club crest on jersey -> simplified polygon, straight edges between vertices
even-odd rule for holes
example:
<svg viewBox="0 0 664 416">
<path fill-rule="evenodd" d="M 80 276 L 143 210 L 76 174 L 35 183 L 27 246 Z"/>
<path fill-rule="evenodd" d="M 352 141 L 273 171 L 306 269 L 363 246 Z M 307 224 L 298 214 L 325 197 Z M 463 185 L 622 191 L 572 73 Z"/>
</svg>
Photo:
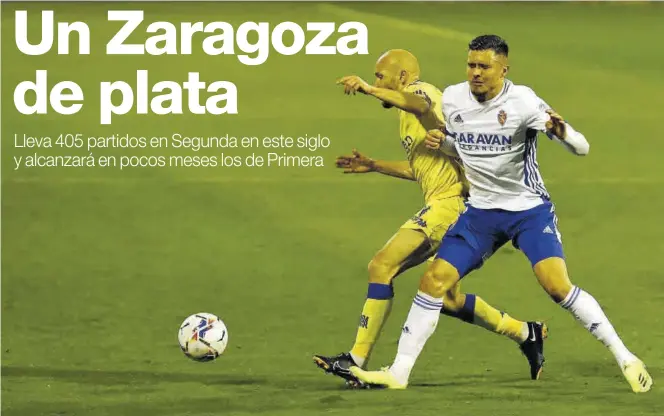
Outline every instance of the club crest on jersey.
<svg viewBox="0 0 664 416">
<path fill-rule="evenodd" d="M 507 114 L 504 110 L 500 110 L 497 116 L 498 121 L 502 127 L 505 123 L 507 118 Z"/>
</svg>

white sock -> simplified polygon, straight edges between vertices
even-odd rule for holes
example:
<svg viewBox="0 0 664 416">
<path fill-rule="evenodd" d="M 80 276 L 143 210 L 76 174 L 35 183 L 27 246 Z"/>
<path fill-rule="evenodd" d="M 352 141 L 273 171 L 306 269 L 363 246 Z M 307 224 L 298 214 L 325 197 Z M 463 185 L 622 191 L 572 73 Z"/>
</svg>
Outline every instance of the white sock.
<svg viewBox="0 0 664 416">
<path fill-rule="evenodd" d="M 521 337 L 519 341 L 517 342 L 520 344 L 524 342 L 529 338 L 530 334 L 530 330 L 527 322 L 524 322 L 522 326 L 521 333 Z"/>
<path fill-rule="evenodd" d="M 588 293 L 575 286 L 574 286 L 566 298 L 559 304 L 564 308 L 569 310 L 580 323 L 612 352 L 616 360 L 621 367 L 630 362 L 635 360 L 636 358 L 625 346 L 601 308 L 595 298 Z"/>
<path fill-rule="evenodd" d="M 363 368 L 364 368 L 365 360 L 365 358 L 356 355 L 351 352 L 351 354 L 350 352 L 351 357 L 357 365 L 358 367 Z"/>
<path fill-rule="evenodd" d="M 407 384 L 412 369 L 427 340 L 434 332 L 438 322 L 443 302 L 443 298 L 435 298 L 419 290 L 413 302 L 400 337 L 397 354 L 393 364 L 390 368 L 390 371 L 401 384 Z"/>
</svg>

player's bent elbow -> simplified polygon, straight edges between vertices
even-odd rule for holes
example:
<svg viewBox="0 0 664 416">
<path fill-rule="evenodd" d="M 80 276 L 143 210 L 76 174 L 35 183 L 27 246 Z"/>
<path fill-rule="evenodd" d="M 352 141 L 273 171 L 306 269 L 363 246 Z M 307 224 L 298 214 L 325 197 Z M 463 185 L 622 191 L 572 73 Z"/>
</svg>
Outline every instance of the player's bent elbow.
<svg viewBox="0 0 664 416">
<path fill-rule="evenodd" d="M 431 106 L 426 100 L 422 99 L 418 99 L 417 101 L 412 101 L 406 105 L 410 107 L 408 111 L 419 117 L 424 116 L 430 110 Z"/>
</svg>

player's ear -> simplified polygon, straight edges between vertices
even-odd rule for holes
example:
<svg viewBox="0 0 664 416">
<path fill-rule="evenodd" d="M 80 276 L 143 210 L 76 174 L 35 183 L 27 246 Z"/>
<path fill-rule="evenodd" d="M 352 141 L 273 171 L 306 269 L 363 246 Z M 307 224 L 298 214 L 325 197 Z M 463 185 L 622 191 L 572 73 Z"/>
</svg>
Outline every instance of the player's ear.
<svg viewBox="0 0 664 416">
<path fill-rule="evenodd" d="M 505 65 L 504 67 L 503 65 L 503 71 L 502 73 L 503 77 L 507 76 L 507 75 L 509 71 L 509 65 Z"/>
<path fill-rule="evenodd" d="M 403 70 L 401 70 L 400 75 L 400 80 L 402 84 L 404 84 L 406 83 L 408 78 L 408 74 L 407 71 Z"/>
</svg>

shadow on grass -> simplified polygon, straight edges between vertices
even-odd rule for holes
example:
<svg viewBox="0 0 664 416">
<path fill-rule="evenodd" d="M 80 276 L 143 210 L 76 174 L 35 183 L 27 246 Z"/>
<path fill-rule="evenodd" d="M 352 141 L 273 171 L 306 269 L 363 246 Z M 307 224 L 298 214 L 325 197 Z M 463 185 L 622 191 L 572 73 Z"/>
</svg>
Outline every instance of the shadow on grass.
<svg viewBox="0 0 664 416">
<path fill-rule="evenodd" d="M 264 385 L 268 384 L 266 379 L 262 377 L 240 376 L 217 374 L 205 374 L 162 372 L 136 371 L 97 370 L 85 369 L 62 369 L 43 367 L 32 367 L 2 366 L 1 374 L 3 379 L 11 377 L 48 378 L 63 381 L 85 384 L 108 385 L 124 385 L 141 384 L 194 382 L 210 385 L 233 385 L 237 386 L 248 385 Z"/>
<path fill-rule="evenodd" d="M 476 386 L 480 387 L 490 385 L 516 383 L 522 381 L 524 378 L 505 378 L 489 377 L 485 375 L 465 375 L 462 377 L 458 377 L 448 380 L 442 380 L 438 382 L 409 383 L 409 387 L 428 388 L 458 387 L 469 386 Z"/>
</svg>

